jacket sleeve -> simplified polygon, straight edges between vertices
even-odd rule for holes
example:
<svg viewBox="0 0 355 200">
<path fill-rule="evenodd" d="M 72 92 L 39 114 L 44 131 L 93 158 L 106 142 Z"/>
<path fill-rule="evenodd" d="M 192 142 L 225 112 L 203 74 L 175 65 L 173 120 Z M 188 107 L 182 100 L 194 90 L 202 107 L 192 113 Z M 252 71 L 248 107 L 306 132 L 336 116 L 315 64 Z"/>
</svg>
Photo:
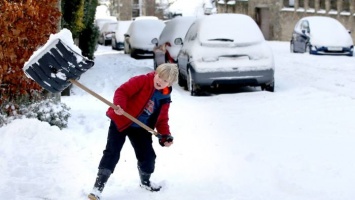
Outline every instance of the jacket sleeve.
<svg viewBox="0 0 355 200">
<path fill-rule="evenodd" d="M 169 118 L 168 113 L 169 111 L 170 103 L 165 103 L 162 107 L 159 115 L 157 120 L 156 127 L 157 130 L 160 134 L 165 135 L 171 134 L 170 132 L 169 123 L 168 125 Z"/>
<path fill-rule="evenodd" d="M 144 75 L 140 75 L 142 76 L 137 76 L 130 79 L 119 87 L 120 88 L 117 88 L 115 92 L 113 101 L 115 105 L 120 105 L 123 110 L 125 110 L 127 106 L 127 99 L 128 99 L 139 93 L 144 84 L 144 79 L 147 77 Z M 135 97 L 138 98 L 140 97 Z"/>
</svg>

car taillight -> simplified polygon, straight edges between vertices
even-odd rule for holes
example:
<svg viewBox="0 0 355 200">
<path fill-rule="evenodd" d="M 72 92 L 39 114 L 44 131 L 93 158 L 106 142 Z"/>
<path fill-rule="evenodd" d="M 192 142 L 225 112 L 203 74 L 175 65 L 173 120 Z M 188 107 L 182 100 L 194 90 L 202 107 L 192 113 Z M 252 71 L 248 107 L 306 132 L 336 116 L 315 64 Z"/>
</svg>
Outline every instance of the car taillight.
<svg viewBox="0 0 355 200">
<path fill-rule="evenodd" d="M 165 45 L 171 47 L 171 46 L 170 42 L 166 42 Z"/>
</svg>

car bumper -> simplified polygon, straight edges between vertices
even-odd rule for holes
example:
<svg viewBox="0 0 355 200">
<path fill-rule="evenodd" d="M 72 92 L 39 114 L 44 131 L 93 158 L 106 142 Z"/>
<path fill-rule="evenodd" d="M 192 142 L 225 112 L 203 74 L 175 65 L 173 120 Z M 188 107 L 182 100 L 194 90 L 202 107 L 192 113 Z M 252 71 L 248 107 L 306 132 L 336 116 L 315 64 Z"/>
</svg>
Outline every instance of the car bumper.
<svg viewBox="0 0 355 200">
<path fill-rule="evenodd" d="M 229 85 L 252 86 L 259 86 L 265 84 L 271 84 L 274 80 L 274 69 L 270 69 L 257 71 L 246 71 L 224 72 L 209 72 L 201 73 L 197 72 L 192 68 L 191 74 L 193 79 L 195 83 L 201 86 L 210 86 L 214 87 L 220 85 Z"/>
<path fill-rule="evenodd" d="M 135 49 L 134 49 L 134 54 L 139 55 L 137 56 L 148 57 L 154 57 L 154 54 L 152 50 Z"/>
<path fill-rule="evenodd" d="M 116 48 L 120 50 L 123 50 L 124 48 L 124 43 L 122 42 L 117 42 L 116 44 Z"/>
<path fill-rule="evenodd" d="M 319 47 L 313 46 L 310 48 L 310 52 L 311 54 L 322 55 L 345 55 L 352 56 L 353 54 L 353 47 L 348 48 L 344 47 L 337 49 L 333 49 L 330 47 L 323 47 L 325 46 Z"/>
</svg>

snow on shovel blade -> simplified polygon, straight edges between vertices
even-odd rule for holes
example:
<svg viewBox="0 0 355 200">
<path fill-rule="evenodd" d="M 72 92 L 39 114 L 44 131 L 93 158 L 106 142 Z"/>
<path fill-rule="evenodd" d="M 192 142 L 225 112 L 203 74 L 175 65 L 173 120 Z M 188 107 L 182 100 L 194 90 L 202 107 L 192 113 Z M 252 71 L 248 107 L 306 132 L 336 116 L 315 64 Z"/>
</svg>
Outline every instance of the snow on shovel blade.
<svg viewBox="0 0 355 200">
<path fill-rule="evenodd" d="M 89 69 L 94 65 L 94 62 L 85 57 L 73 50 L 60 39 L 55 39 L 46 44 L 44 49 L 41 49 L 41 52 L 29 61 L 23 68 L 26 75 L 31 78 L 44 88 L 50 92 L 54 93 L 61 92 L 71 84 L 68 80 L 71 79 L 77 80 L 81 77 L 79 76 Z"/>
</svg>

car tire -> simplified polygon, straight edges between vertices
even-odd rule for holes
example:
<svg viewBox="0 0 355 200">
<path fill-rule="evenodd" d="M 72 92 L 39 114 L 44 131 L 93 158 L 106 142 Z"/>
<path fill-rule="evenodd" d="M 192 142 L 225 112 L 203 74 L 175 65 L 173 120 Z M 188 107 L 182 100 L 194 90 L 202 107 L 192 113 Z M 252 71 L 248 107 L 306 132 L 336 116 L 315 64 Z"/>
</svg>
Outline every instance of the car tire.
<svg viewBox="0 0 355 200">
<path fill-rule="evenodd" d="M 129 46 L 125 40 L 124 45 L 124 54 L 129 54 Z"/>
<path fill-rule="evenodd" d="M 265 84 L 262 85 L 261 88 L 262 91 L 274 92 L 274 88 L 275 84 L 274 79 L 271 83 Z"/>
<path fill-rule="evenodd" d="M 186 85 L 187 87 L 186 79 L 183 78 L 180 72 L 179 71 L 178 80 L 178 85 L 186 89 L 187 88 Z"/>
<path fill-rule="evenodd" d="M 136 49 L 131 49 L 130 47 L 130 55 L 132 58 L 136 58 L 137 56 L 135 50 Z"/>
<path fill-rule="evenodd" d="M 156 70 L 157 66 L 157 63 L 155 59 L 153 59 L 154 70 Z"/>
<path fill-rule="evenodd" d="M 290 52 L 292 53 L 296 53 L 296 51 L 294 49 L 294 43 L 292 42 L 290 42 Z"/>
<path fill-rule="evenodd" d="M 188 91 L 189 91 L 191 96 L 198 96 L 198 92 L 196 86 L 196 84 L 195 84 L 191 74 L 191 68 L 188 69 L 187 85 Z"/>
<path fill-rule="evenodd" d="M 113 50 L 116 50 L 117 48 L 116 42 L 113 40 L 111 40 L 111 46 Z"/>
</svg>

